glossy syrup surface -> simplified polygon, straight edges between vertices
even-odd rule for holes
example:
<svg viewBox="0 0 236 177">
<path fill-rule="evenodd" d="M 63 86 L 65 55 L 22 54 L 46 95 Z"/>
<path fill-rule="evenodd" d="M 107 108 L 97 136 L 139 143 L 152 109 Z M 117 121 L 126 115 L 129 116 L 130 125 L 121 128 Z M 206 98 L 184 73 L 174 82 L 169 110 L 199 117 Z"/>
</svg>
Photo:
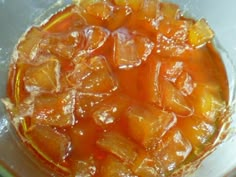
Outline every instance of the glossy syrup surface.
<svg viewBox="0 0 236 177">
<path fill-rule="evenodd" d="M 182 16 L 179 7 L 175 4 L 163 2 L 156 0 L 141 0 L 137 1 L 125 0 L 108 1 L 85 1 L 72 5 L 57 13 L 45 24 L 31 28 L 17 46 L 17 57 L 13 61 L 10 67 L 8 83 L 8 94 L 9 100 L 5 101 L 6 106 L 11 114 L 13 122 L 21 137 L 26 143 L 47 166 L 63 175 L 78 176 L 114 177 L 123 176 L 131 177 L 135 176 L 146 177 L 168 176 L 184 165 L 192 162 L 201 156 L 214 141 L 218 134 L 228 100 L 228 83 L 225 70 L 220 57 L 211 42 L 215 35 L 203 18 L 197 21 Z"/>
</svg>

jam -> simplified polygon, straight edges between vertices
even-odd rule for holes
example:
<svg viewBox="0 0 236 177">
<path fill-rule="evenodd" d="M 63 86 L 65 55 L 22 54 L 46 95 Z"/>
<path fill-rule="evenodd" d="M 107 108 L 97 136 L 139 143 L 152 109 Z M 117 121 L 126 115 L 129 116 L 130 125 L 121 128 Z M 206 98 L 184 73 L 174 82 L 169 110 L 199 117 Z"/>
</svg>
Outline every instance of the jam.
<svg viewBox="0 0 236 177">
<path fill-rule="evenodd" d="M 154 0 L 109 0 L 105 1 L 95 0 L 86 1 L 82 0 L 67 7 L 51 17 L 48 21 L 39 26 L 32 26 L 20 41 L 16 48 L 16 54 L 10 66 L 7 90 L 9 96 L 4 101 L 17 131 L 28 148 L 32 149 L 35 155 L 44 162 L 45 166 L 64 176 L 103 177 L 139 176 L 144 177 L 170 176 L 183 166 L 193 162 L 205 153 L 217 136 L 220 128 L 219 121 L 223 120 L 228 101 L 228 83 L 224 66 L 218 53 L 214 48 L 212 41 L 214 33 L 205 20 L 201 19 L 196 21 L 184 16 L 176 4 Z"/>
</svg>

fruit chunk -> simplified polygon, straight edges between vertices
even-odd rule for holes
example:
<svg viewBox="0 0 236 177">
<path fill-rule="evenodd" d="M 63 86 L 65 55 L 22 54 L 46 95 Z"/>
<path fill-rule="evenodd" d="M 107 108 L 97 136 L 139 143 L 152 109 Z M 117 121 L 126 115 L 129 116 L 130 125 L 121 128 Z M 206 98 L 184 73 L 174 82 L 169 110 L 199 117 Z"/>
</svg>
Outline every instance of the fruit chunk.
<svg viewBox="0 0 236 177">
<path fill-rule="evenodd" d="M 95 162 L 95 161 L 92 156 L 87 159 L 85 160 L 80 160 L 75 163 L 73 169 L 74 167 L 73 172 L 73 176 L 80 177 L 92 177 L 96 174 L 97 168 Z"/>
<path fill-rule="evenodd" d="M 98 17 L 102 20 L 106 20 L 112 15 L 113 11 L 113 7 L 106 2 L 97 2 L 92 4 L 91 4 L 86 7 L 86 9 L 87 13 L 96 17 Z"/>
<path fill-rule="evenodd" d="M 161 164 L 157 161 L 154 160 L 149 154 L 145 153 L 141 153 L 137 158 L 135 161 L 133 166 L 132 167 L 132 171 L 133 169 L 134 173 L 140 177 L 152 177 L 163 176 L 162 167 L 161 169 Z"/>
<path fill-rule="evenodd" d="M 113 13 L 107 21 L 106 24 L 107 29 L 112 30 L 110 31 L 116 30 L 116 29 L 121 27 L 125 22 L 126 20 L 127 22 L 128 18 L 132 11 L 129 7 L 125 7 L 119 6 L 118 7 L 114 7 Z"/>
<path fill-rule="evenodd" d="M 173 84 L 168 81 L 164 79 L 163 78 L 160 84 L 161 90 L 162 106 L 166 109 L 174 112 L 178 115 L 182 116 L 186 116 L 190 115 L 193 111 L 190 105 L 187 100 L 182 94 Z"/>
<path fill-rule="evenodd" d="M 116 80 L 113 76 L 105 57 L 101 56 L 96 56 L 92 57 L 83 57 L 79 58 L 76 64 L 74 71 L 68 74 L 68 80 L 71 85 L 76 88 L 80 91 L 86 93 L 107 93 L 107 94 L 115 90 L 116 90 L 117 86 Z"/>
<path fill-rule="evenodd" d="M 131 170 L 127 167 L 119 160 L 116 158 L 112 156 L 108 156 L 103 163 L 101 169 L 101 176 L 106 177 L 135 177 L 137 176 L 133 175 Z"/>
<path fill-rule="evenodd" d="M 146 61 L 150 54 L 151 54 L 154 47 L 154 43 L 147 37 L 137 34 L 135 34 L 134 38 L 137 50 L 137 57 L 144 61 Z"/>
<path fill-rule="evenodd" d="M 68 134 L 69 134 L 71 138 L 73 152 L 72 150 L 71 155 L 73 157 L 78 157 L 81 159 L 83 159 L 89 157 L 94 150 L 95 146 L 95 142 L 97 137 L 97 129 L 95 124 L 91 121 L 86 121 L 83 119 L 79 119 L 77 123 L 72 127 L 69 129 Z"/>
<path fill-rule="evenodd" d="M 108 38 L 110 34 L 110 32 L 104 28 L 97 26 L 90 26 L 86 28 L 85 28 L 84 32 L 86 37 L 86 49 L 90 52 L 91 52 L 101 47 L 105 43 Z"/>
<path fill-rule="evenodd" d="M 92 116 L 96 124 L 102 127 L 104 127 L 110 124 L 114 124 L 117 120 L 119 117 L 115 115 L 118 114 L 119 116 L 118 110 L 119 112 L 121 111 L 117 109 L 116 105 L 101 105 L 103 106 L 99 106 L 99 110 L 98 108 L 95 112 L 94 111 Z"/>
<path fill-rule="evenodd" d="M 189 32 L 189 41 L 191 45 L 196 47 L 204 44 L 208 42 L 214 37 L 214 33 L 212 29 L 210 28 L 205 19 L 199 19 L 195 24 L 190 27 Z"/>
<path fill-rule="evenodd" d="M 76 6 L 73 6 L 73 8 L 69 7 L 65 8 L 63 13 L 61 10 L 57 15 L 51 18 L 50 17 L 50 22 L 43 25 L 42 24 L 43 29 L 45 32 L 49 32 L 46 37 L 48 38 L 49 36 L 58 34 L 59 35 L 65 34 L 75 31 L 83 26 L 87 24 L 85 19 L 83 18 L 79 12 L 79 8 L 76 8 Z"/>
<path fill-rule="evenodd" d="M 180 15 L 180 10 L 178 5 L 171 3 L 166 2 L 162 2 L 160 8 L 161 6 L 160 10 L 161 8 L 161 14 L 165 17 L 163 18 L 172 19 L 178 19 Z"/>
<path fill-rule="evenodd" d="M 86 42 L 85 35 L 82 31 L 77 30 L 73 30 L 68 32 L 62 33 L 57 33 L 48 35 L 45 39 L 42 40 L 40 44 L 40 48 L 42 52 L 46 52 L 46 51 L 53 55 L 58 57 L 60 59 L 70 59 L 74 57 L 78 50 L 83 50 L 85 47 Z"/>
<path fill-rule="evenodd" d="M 176 80 L 181 74 L 183 72 L 184 64 L 182 61 L 176 61 L 172 60 L 172 58 L 168 59 L 165 59 L 163 63 L 162 61 L 161 71 L 160 69 L 160 75 L 164 76 L 164 78 L 172 82 L 175 82 Z"/>
<path fill-rule="evenodd" d="M 173 128 L 165 134 L 165 135 L 158 144 L 157 143 L 156 149 L 154 152 L 154 156 L 156 159 L 156 160 L 160 162 L 165 172 L 166 173 L 170 172 L 177 168 L 188 156 L 192 150 L 192 148 L 191 144 L 182 134 L 177 128 Z"/>
<path fill-rule="evenodd" d="M 36 27 L 32 27 L 28 33 L 27 33 L 25 37 L 19 44 L 17 48 L 18 51 L 20 56 L 25 56 L 27 58 L 33 59 L 37 53 L 37 50 L 39 46 L 39 44 L 42 39 L 44 35 L 44 34 L 41 30 L 41 29 Z"/>
<path fill-rule="evenodd" d="M 18 127 L 19 126 L 18 124 L 25 120 L 21 118 L 25 117 L 32 116 L 33 112 L 34 103 L 34 99 L 33 97 L 29 97 L 25 99 L 19 104 L 14 105 L 9 98 L 7 98 L 1 99 L 1 101 L 9 112 L 10 112 L 10 115 L 14 117 L 12 117 L 12 121 L 14 125 L 14 126 Z M 18 120 L 21 119 L 23 120 Z"/>
<path fill-rule="evenodd" d="M 32 124 L 39 124 L 56 126 L 61 127 L 72 125 L 75 123 L 74 117 L 75 97 L 75 90 L 71 90 L 66 92 L 58 94 L 51 95 L 47 94 L 43 94 L 35 97 L 33 114 L 31 120 Z"/>
<path fill-rule="evenodd" d="M 186 20 L 161 20 L 159 26 L 157 36 L 156 46 L 157 48 L 156 52 L 160 55 L 166 57 L 174 57 L 179 56 L 191 47 L 185 42 L 188 40 L 188 32 L 191 22 Z"/>
<path fill-rule="evenodd" d="M 197 153 L 197 151 L 201 150 L 202 146 L 207 143 L 210 138 L 212 137 L 215 132 L 216 128 L 214 124 L 211 124 L 206 122 L 200 117 L 194 116 L 190 116 L 192 117 L 185 118 L 180 120 L 178 123 L 179 128 L 181 128 L 181 131 L 184 137 L 188 138 L 188 139 L 191 143 L 194 149 L 195 153 Z"/>
<path fill-rule="evenodd" d="M 196 86 L 196 84 L 193 80 L 190 74 L 189 73 L 184 71 L 184 73 L 183 71 L 177 79 L 175 83 L 176 88 L 185 96 L 190 95 L 193 91 Z"/>
<path fill-rule="evenodd" d="M 129 99 L 124 96 L 120 95 L 116 95 L 118 96 L 112 96 L 112 97 L 105 100 L 98 105 L 93 109 L 92 117 L 94 121 L 97 125 L 101 127 L 106 128 L 108 125 L 113 124 L 120 119 L 120 118 L 125 111 L 129 104 Z"/>
<path fill-rule="evenodd" d="M 115 4 L 121 6 L 128 6 L 132 8 L 133 10 L 137 11 L 140 7 L 142 3 L 142 0 L 114 0 Z"/>
<path fill-rule="evenodd" d="M 154 47 L 154 43 L 148 38 L 138 34 L 132 34 L 125 28 L 121 28 L 119 29 L 113 33 L 114 43 L 114 64 L 118 67 L 122 69 L 123 68 L 128 69 L 126 68 L 131 68 L 140 65 L 143 59 L 145 61 L 147 58 L 151 53 Z"/>
<path fill-rule="evenodd" d="M 202 84 L 198 84 L 191 95 L 195 110 L 195 113 L 201 117 L 202 115 L 205 119 L 205 120 L 212 123 L 215 122 L 219 115 L 223 113 L 226 106 L 226 104 L 221 95 L 222 92 L 221 87 L 215 84 L 208 84 L 200 83 Z"/>
<path fill-rule="evenodd" d="M 143 0 L 143 1 L 142 5 L 138 14 L 138 18 L 141 19 L 145 19 L 149 21 L 154 19 L 158 17 L 160 14 L 160 4 L 159 0 Z"/>
<path fill-rule="evenodd" d="M 75 111 L 75 115 L 78 117 L 83 117 L 81 118 L 88 116 L 91 112 L 92 108 L 104 99 L 107 95 L 99 94 L 88 93 L 78 92 L 76 95 Z"/>
<path fill-rule="evenodd" d="M 120 134 L 115 132 L 106 132 L 108 133 L 104 133 L 102 137 L 96 142 L 99 147 L 108 152 L 118 157 L 123 161 L 127 163 L 131 163 L 135 160 L 137 156 L 137 151 L 136 153 L 137 147 L 132 141 Z"/>
<path fill-rule="evenodd" d="M 159 79 L 161 64 L 162 66 L 160 59 L 159 61 L 157 56 L 152 56 L 147 63 L 148 64 L 143 66 L 145 67 L 140 71 L 139 78 L 139 86 L 141 89 L 139 90 L 142 90 L 143 99 L 156 104 L 161 105 L 161 99 L 160 90 Z"/>
<path fill-rule="evenodd" d="M 59 81 L 60 75 L 60 65 L 58 60 L 52 58 L 45 62 L 41 64 L 29 67 L 27 71 L 25 72 L 24 81 L 25 87 L 28 92 L 52 92 L 50 93 L 58 92 L 60 89 L 60 85 Z"/>
<path fill-rule="evenodd" d="M 36 151 L 45 158 L 51 162 L 57 163 L 61 163 L 69 155 L 71 147 L 71 143 L 69 137 L 55 130 L 55 129 L 48 126 L 38 125 L 32 125 L 26 133 L 27 139 L 28 137 L 29 142 Z"/>
<path fill-rule="evenodd" d="M 119 29 L 113 33 L 114 43 L 114 50 L 113 48 L 114 54 L 114 63 L 117 67 L 122 68 L 131 68 L 137 66 L 141 64 L 141 60 L 137 55 L 137 49 L 135 43 L 135 41 L 132 36 L 128 31 L 128 30 L 124 28 L 120 28 L 122 29 Z"/>
<path fill-rule="evenodd" d="M 146 147 L 148 147 L 152 141 L 154 141 L 158 140 L 173 126 L 174 126 L 177 121 L 177 120 L 174 114 L 163 111 L 155 108 L 151 108 L 151 107 L 146 109 L 138 106 L 132 106 L 128 111 L 127 116 L 128 120 L 128 127 L 131 137 Z"/>
</svg>

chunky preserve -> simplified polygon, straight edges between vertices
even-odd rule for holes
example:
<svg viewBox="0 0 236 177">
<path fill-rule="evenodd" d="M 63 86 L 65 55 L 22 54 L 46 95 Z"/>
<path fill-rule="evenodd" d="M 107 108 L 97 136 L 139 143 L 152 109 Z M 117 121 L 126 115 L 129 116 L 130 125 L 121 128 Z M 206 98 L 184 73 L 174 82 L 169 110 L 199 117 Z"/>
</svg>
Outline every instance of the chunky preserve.
<svg viewBox="0 0 236 177">
<path fill-rule="evenodd" d="M 63 176 L 96 177 L 157 177 L 171 176 L 185 165 L 192 163 L 206 152 L 219 134 L 220 122 L 224 117 L 224 113 L 228 100 L 228 83 L 224 66 L 220 57 L 213 47 L 212 40 L 215 35 L 204 19 L 196 20 L 184 17 L 177 4 L 152 0 L 81 0 L 67 7 L 53 16 L 45 23 L 39 26 L 31 27 L 18 44 L 10 67 L 8 83 L 8 99 L 3 100 L 11 116 L 11 120 L 24 143 L 51 169 Z"/>
</svg>

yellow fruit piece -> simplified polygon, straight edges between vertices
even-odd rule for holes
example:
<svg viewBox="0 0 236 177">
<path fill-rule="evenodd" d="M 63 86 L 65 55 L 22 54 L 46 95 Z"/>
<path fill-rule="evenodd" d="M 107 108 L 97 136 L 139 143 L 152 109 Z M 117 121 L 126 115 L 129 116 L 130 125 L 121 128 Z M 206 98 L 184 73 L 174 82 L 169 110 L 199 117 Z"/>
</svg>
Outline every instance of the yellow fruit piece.
<svg viewBox="0 0 236 177">
<path fill-rule="evenodd" d="M 192 46 L 197 46 L 202 45 L 208 42 L 214 37 L 214 33 L 212 29 L 209 26 L 205 19 L 200 19 L 200 20 L 195 23 L 195 24 L 190 27 L 189 32 L 189 41 Z"/>
<path fill-rule="evenodd" d="M 221 115 L 219 114 L 223 113 L 226 106 L 226 104 L 222 97 L 221 92 L 221 88 L 214 84 L 204 85 L 206 84 L 198 84 L 193 93 L 191 96 L 193 99 L 194 104 L 195 114 L 199 116 L 203 116 L 204 117 L 206 121 L 211 123 L 216 121 L 216 119 Z"/>
<path fill-rule="evenodd" d="M 196 116 L 192 116 L 190 117 L 181 119 L 178 123 L 179 128 L 181 128 L 181 131 L 183 135 L 184 136 L 190 141 L 193 147 L 194 153 L 196 153 L 200 152 L 201 148 L 208 143 L 208 142 L 214 134 L 216 130 L 214 123 L 207 123 L 205 120 L 204 122 L 204 118 Z"/>
</svg>

